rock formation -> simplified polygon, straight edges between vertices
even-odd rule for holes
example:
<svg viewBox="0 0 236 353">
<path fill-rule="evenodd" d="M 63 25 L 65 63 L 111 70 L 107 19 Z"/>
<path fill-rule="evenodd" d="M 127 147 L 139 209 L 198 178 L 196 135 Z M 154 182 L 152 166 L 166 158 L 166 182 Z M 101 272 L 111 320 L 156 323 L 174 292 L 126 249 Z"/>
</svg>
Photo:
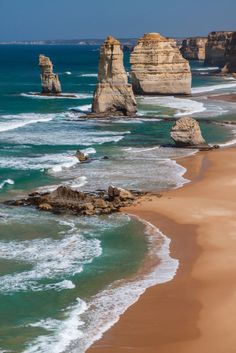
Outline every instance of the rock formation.
<svg viewBox="0 0 236 353">
<path fill-rule="evenodd" d="M 144 35 L 138 42 L 131 55 L 131 63 L 132 67 L 131 72 L 131 78 L 134 92 L 137 94 L 149 95 L 162 94 L 166 95 L 173 94 L 191 94 L 191 73 L 189 64 L 187 60 L 183 58 L 174 40 L 163 37 L 157 33 L 150 33 Z"/>
<path fill-rule="evenodd" d="M 128 82 L 127 74 L 124 67 L 123 60 L 123 53 L 120 42 L 113 37 L 109 36 L 101 47 L 98 74 L 98 82 L 93 99 L 92 112 L 100 114 L 123 115 L 131 116 L 136 114 L 136 103 L 132 88 L 132 87 Z"/>
<path fill-rule="evenodd" d="M 59 80 L 58 75 L 54 74 L 53 71 L 53 65 L 50 59 L 50 58 L 47 57 L 43 55 L 39 55 L 39 66 L 41 70 L 41 76 L 42 90 L 42 94 L 59 94 L 62 92 L 61 85 Z"/>
<path fill-rule="evenodd" d="M 233 33 L 232 31 L 226 32 L 221 31 L 217 32 L 212 32 L 208 35 L 208 39 L 206 45 L 206 53 L 205 64 L 214 66 L 218 66 L 221 68 L 225 66 L 226 62 L 226 49 L 228 45 L 232 38 Z"/>
<path fill-rule="evenodd" d="M 108 191 L 102 191 L 90 193 L 86 192 L 77 191 L 65 186 L 60 186 L 55 191 L 44 194 L 36 193 L 29 194 L 28 198 L 19 200 L 7 201 L 5 203 L 12 206 L 34 206 L 43 211 L 58 213 L 68 213 L 76 215 L 94 215 L 109 214 L 114 212 L 118 212 L 120 208 L 133 204 L 137 198 L 143 194 L 139 192 L 134 193 L 127 190 L 110 186 Z"/>
<path fill-rule="evenodd" d="M 200 127 L 198 122 L 194 119 L 190 117 L 182 117 L 176 121 L 171 131 L 171 136 L 175 143 L 178 147 L 197 147 L 195 148 L 201 147 L 199 148 L 209 147 L 206 143 L 202 136 Z"/>
<path fill-rule="evenodd" d="M 206 46 L 207 38 L 203 37 L 191 37 L 193 38 L 188 38 L 183 41 L 182 46 L 180 50 L 184 58 L 188 60 L 205 60 L 205 50 Z"/>
<path fill-rule="evenodd" d="M 78 150 L 75 155 L 81 163 L 87 162 L 89 161 L 89 157 L 79 150 Z"/>
<path fill-rule="evenodd" d="M 226 47 L 225 59 L 226 63 L 225 67 L 222 70 L 223 73 L 236 73 L 236 32 L 233 32 L 231 40 L 228 43 Z"/>
</svg>

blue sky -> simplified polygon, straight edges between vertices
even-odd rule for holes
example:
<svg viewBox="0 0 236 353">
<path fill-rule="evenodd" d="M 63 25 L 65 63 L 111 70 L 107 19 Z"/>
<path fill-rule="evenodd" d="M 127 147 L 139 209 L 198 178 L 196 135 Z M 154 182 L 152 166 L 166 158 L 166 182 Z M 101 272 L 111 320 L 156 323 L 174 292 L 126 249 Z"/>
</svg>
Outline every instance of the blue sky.
<svg viewBox="0 0 236 353">
<path fill-rule="evenodd" d="M 103 38 L 110 34 L 119 37 L 138 37 L 147 32 L 158 32 L 167 36 L 177 36 L 204 35 L 213 30 L 236 30 L 236 0 L 121 0 L 0 0 L 0 41 L 42 39 L 66 39 L 89 38 Z"/>
</svg>

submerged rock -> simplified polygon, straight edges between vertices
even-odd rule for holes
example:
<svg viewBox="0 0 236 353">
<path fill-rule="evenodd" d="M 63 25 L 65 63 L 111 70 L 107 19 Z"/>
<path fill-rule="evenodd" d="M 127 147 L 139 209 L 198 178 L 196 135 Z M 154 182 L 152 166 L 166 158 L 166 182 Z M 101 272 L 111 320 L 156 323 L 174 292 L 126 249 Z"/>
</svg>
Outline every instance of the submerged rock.
<svg viewBox="0 0 236 353">
<path fill-rule="evenodd" d="M 184 40 L 180 49 L 181 53 L 185 59 L 190 60 L 205 60 L 205 51 L 207 40 L 207 38 L 205 37 L 192 37 Z"/>
<path fill-rule="evenodd" d="M 136 103 L 132 88 L 132 87 L 128 82 L 127 74 L 124 67 L 123 60 L 123 53 L 120 42 L 113 37 L 109 36 L 101 47 L 98 75 L 98 83 L 94 94 L 92 108 L 92 113 L 99 114 L 104 114 L 119 115 L 132 116 L 136 114 Z"/>
<path fill-rule="evenodd" d="M 151 95 L 160 94 L 170 95 L 168 94 L 178 94 L 187 95 L 191 94 L 191 73 L 189 64 L 187 60 L 183 58 L 174 40 L 165 38 L 158 33 L 149 33 L 140 38 L 131 55 L 131 78 L 134 92 L 137 94 Z"/>
<path fill-rule="evenodd" d="M 194 119 L 190 117 L 182 117 L 176 121 L 171 131 L 171 136 L 175 143 L 178 147 L 188 147 L 205 148 L 209 148 L 209 147 L 206 142 L 202 136 L 201 130 L 198 122 Z"/>
<path fill-rule="evenodd" d="M 53 71 L 53 65 L 50 59 L 50 58 L 47 57 L 43 55 L 39 55 L 39 66 L 41 70 L 41 76 L 42 90 L 42 94 L 59 94 L 62 92 L 61 85 L 59 80 L 58 75 L 54 74 Z"/>
<path fill-rule="evenodd" d="M 220 68 L 224 67 L 227 62 L 226 61 L 226 49 L 228 45 L 232 38 L 233 32 L 231 31 L 220 31 L 216 32 L 212 32 L 208 35 L 208 39 L 206 45 L 206 53 L 205 64 L 215 66 L 219 66 Z"/>
</svg>

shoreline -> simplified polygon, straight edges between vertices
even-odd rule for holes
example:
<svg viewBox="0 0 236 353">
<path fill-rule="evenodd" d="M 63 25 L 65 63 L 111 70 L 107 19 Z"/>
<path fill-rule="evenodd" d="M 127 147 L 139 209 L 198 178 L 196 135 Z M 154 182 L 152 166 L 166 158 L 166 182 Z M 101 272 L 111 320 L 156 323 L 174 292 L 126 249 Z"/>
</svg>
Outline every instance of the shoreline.
<svg viewBox="0 0 236 353">
<path fill-rule="evenodd" d="M 232 157 L 236 150 L 235 146 L 231 148 L 208 152 L 202 152 L 178 161 L 187 171 L 184 177 L 190 179 L 190 183 L 184 184 L 181 188 L 164 192 L 162 198 L 157 198 L 153 195 L 151 201 L 144 197 L 138 205 L 124 210 L 128 213 L 139 217 L 151 223 L 171 239 L 171 257 L 180 260 L 180 265 L 176 275 L 172 281 L 149 288 L 139 299 L 137 303 L 128 308 L 117 323 L 103 335 L 101 339 L 93 344 L 86 352 L 91 353 L 124 353 L 132 351 L 139 353 L 170 353 L 178 351 L 185 353 L 233 352 L 236 341 L 234 337 L 232 321 L 236 323 L 235 314 L 233 303 L 230 303 L 230 323 L 227 327 L 227 319 L 221 309 L 224 298 L 220 292 L 226 292 L 225 283 L 225 273 L 217 278 L 214 267 L 219 270 L 219 265 L 232 249 L 227 247 L 223 240 L 215 241 L 214 232 L 224 233 L 226 219 L 230 218 L 229 231 L 235 226 L 231 219 L 236 209 L 232 201 L 236 195 L 236 191 L 232 191 L 227 177 L 236 171 L 236 167 L 231 166 Z M 231 278 L 228 284 L 228 296 L 232 296 L 233 292 L 232 276 L 236 271 L 236 260 L 229 258 L 235 267 L 227 268 L 227 277 Z M 220 169 L 222 160 L 227 167 L 224 175 Z M 216 311 L 221 317 L 221 322 L 217 326 Z M 219 186 L 223 180 L 227 190 L 222 190 Z M 224 220 L 222 225 L 217 227 L 220 217 Z M 184 202 L 187 206 L 179 209 L 180 202 Z M 227 333 L 227 339 L 222 339 L 222 332 Z M 219 190 L 220 198 L 217 198 L 215 187 Z M 220 247 L 224 250 L 221 254 L 216 250 Z M 209 270 L 203 268 L 209 261 Z M 210 278 L 213 272 L 215 281 Z M 215 263 L 216 256 L 221 258 Z M 218 290 L 217 301 L 214 297 Z M 215 262 L 210 262 L 211 256 Z M 214 293 L 210 290 L 214 287 Z M 223 282 L 220 286 L 219 280 Z"/>
</svg>

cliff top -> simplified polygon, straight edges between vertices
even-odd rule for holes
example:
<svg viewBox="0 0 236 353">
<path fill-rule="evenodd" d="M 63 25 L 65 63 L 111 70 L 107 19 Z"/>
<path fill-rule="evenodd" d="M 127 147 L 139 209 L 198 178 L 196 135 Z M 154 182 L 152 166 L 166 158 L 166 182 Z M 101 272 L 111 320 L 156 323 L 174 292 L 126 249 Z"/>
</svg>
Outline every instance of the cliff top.
<svg viewBox="0 0 236 353">
<path fill-rule="evenodd" d="M 40 54 L 39 57 L 39 66 L 52 66 L 52 63 L 49 57 L 47 57 L 44 55 Z"/>
<path fill-rule="evenodd" d="M 118 40 L 111 36 L 108 36 L 105 41 L 105 44 L 108 45 L 120 45 L 120 42 Z"/>
<path fill-rule="evenodd" d="M 163 42 L 168 41 L 168 39 L 162 36 L 158 33 L 145 33 L 143 37 L 138 40 L 143 42 L 148 41 L 152 41 Z"/>
<path fill-rule="evenodd" d="M 216 35 L 227 34 L 231 34 L 235 32 L 233 31 L 213 31 L 208 34 L 210 35 Z"/>
</svg>

